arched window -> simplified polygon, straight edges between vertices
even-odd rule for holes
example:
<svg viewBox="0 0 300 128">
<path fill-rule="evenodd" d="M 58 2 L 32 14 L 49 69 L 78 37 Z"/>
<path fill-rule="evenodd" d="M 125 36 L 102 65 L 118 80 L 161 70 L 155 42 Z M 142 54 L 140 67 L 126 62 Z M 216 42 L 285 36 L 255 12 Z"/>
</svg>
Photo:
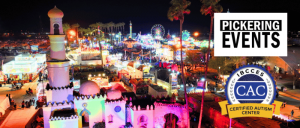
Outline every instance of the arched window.
<svg viewBox="0 0 300 128">
<path fill-rule="evenodd" d="M 54 35 L 59 35 L 59 24 L 54 24 Z"/>
<path fill-rule="evenodd" d="M 141 115 L 138 120 L 138 122 L 139 128 L 147 128 L 148 122 L 148 117 L 144 115 Z"/>
<path fill-rule="evenodd" d="M 145 117 L 143 116 L 140 117 L 140 122 L 146 122 Z"/>
</svg>

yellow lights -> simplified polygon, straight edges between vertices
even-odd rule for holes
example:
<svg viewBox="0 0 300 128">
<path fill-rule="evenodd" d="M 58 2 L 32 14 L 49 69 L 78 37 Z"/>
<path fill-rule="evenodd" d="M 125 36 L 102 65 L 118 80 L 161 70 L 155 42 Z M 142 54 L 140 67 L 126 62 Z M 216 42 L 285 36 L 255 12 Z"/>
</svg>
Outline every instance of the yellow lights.
<svg viewBox="0 0 300 128">
<path fill-rule="evenodd" d="M 74 30 L 70 30 L 69 33 L 71 37 L 76 35 L 75 31 Z"/>
<path fill-rule="evenodd" d="M 98 76 L 101 76 L 101 74 L 98 74 Z"/>
<path fill-rule="evenodd" d="M 176 48 L 180 48 L 180 44 L 176 44 L 176 46 L 175 44 Z"/>
<path fill-rule="evenodd" d="M 104 72 L 103 75 L 104 76 L 105 76 Z"/>
<path fill-rule="evenodd" d="M 199 32 L 194 32 L 194 34 L 192 34 L 196 37 L 199 36 Z"/>
</svg>

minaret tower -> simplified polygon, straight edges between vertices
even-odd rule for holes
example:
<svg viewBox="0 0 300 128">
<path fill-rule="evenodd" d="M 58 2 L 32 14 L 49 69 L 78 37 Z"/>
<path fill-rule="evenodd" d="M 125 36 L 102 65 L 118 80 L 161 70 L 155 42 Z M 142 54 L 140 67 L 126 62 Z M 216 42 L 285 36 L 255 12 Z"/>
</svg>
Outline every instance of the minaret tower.
<svg viewBox="0 0 300 128">
<path fill-rule="evenodd" d="M 47 104 L 43 106 L 44 128 L 59 128 L 66 127 L 65 124 L 57 125 L 56 117 L 54 118 L 51 112 L 73 107 L 72 99 L 73 101 L 73 88 L 69 87 L 70 83 L 69 76 L 69 60 L 66 59 L 65 46 L 64 42 L 65 36 L 63 32 L 62 23 L 62 18 L 64 15 L 62 11 L 55 6 L 55 7 L 48 12 L 48 15 L 50 19 L 50 32 L 49 37 L 51 50 L 50 48 L 50 58 L 52 59 L 47 60 L 47 65 L 49 84 L 52 88 L 45 90 L 47 100 Z M 74 126 L 68 126 L 71 127 L 78 127 L 77 123 L 79 118 L 75 117 L 74 119 L 67 118 L 69 122 L 73 122 Z"/>
<path fill-rule="evenodd" d="M 50 19 L 50 34 L 48 35 L 50 40 L 50 48 L 51 46 L 50 53 L 50 58 L 52 59 L 47 61 L 47 67 L 49 75 L 49 82 L 50 86 L 55 87 L 64 87 L 70 84 L 69 77 L 69 60 L 66 59 L 65 46 L 64 42 L 65 36 L 63 32 L 62 23 L 62 18 L 64 15 L 62 11 L 55 6 L 55 7 L 48 12 L 48 15 Z M 52 99 L 52 101 L 57 101 L 58 103 L 61 99 L 62 100 L 62 101 L 67 100 L 62 97 L 60 97 L 60 99 Z"/>
<path fill-rule="evenodd" d="M 132 24 L 130 20 L 130 37 L 128 38 L 132 38 Z"/>
</svg>

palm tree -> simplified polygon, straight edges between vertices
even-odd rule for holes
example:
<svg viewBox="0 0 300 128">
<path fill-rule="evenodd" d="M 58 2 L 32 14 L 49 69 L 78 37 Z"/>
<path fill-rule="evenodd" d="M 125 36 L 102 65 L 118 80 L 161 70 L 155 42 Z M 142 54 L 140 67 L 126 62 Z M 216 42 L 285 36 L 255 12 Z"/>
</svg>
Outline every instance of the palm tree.
<svg viewBox="0 0 300 128">
<path fill-rule="evenodd" d="M 181 59 L 181 72 L 182 80 L 184 87 L 184 92 L 186 104 L 187 114 L 188 115 L 187 117 L 189 118 L 189 108 L 187 95 L 186 90 L 185 80 L 184 76 L 184 72 L 183 67 L 184 67 L 183 63 L 182 50 L 182 25 L 184 21 L 184 14 L 189 14 L 190 12 L 191 11 L 186 8 L 192 3 L 190 1 L 184 0 L 171 0 L 171 2 L 169 2 L 173 5 L 169 8 L 167 16 L 168 16 L 169 20 L 173 21 L 175 19 L 180 21 L 180 41 Z M 190 127 L 189 124 L 188 122 L 188 127 Z M 189 123 L 189 119 L 188 120 Z"/>
<path fill-rule="evenodd" d="M 110 24 L 111 33 L 115 32 L 114 31 L 114 27 L 116 25 L 112 22 L 108 23 Z"/>
<path fill-rule="evenodd" d="M 85 28 L 81 28 L 81 26 L 78 30 L 78 33 L 79 31 L 82 37 L 84 32 L 85 32 Z"/>
<path fill-rule="evenodd" d="M 125 23 L 123 22 L 121 22 L 122 30 L 123 33 L 125 29 L 124 30 Z"/>
<path fill-rule="evenodd" d="M 106 23 L 106 28 L 108 32 L 109 34 L 110 32 L 110 28 L 111 24 L 110 23 Z"/>
<path fill-rule="evenodd" d="M 120 25 L 120 23 L 116 23 L 118 24 L 115 24 L 116 28 L 116 33 L 118 33 Z"/>
<path fill-rule="evenodd" d="M 239 65 L 242 65 L 240 64 L 245 65 L 246 63 L 246 57 L 229 57 L 229 62 L 228 60 L 227 64 L 234 64 L 236 67 L 236 69 L 239 68 Z"/>
<path fill-rule="evenodd" d="M 122 23 L 118 23 L 118 30 L 119 32 L 122 31 Z"/>
<path fill-rule="evenodd" d="M 64 34 L 68 34 L 66 33 L 71 27 L 70 28 L 70 24 L 66 23 L 63 23 L 63 26 L 62 24 Z"/>
<path fill-rule="evenodd" d="M 205 76 L 205 81 L 207 77 L 208 64 L 209 62 L 210 49 L 210 45 L 212 32 L 213 20 L 215 11 L 216 12 L 222 12 L 223 10 L 222 6 L 218 3 L 221 0 L 199 0 L 203 3 L 202 4 L 200 11 L 202 14 L 207 15 L 209 14 L 211 17 L 210 30 L 209 39 L 209 43 L 207 51 L 206 63 Z M 198 128 L 202 127 L 201 126 L 202 117 L 203 113 L 204 94 L 204 90 L 202 93 L 201 109 L 200 112 L 199 123 Z"/>
<path fill-rule="evenodd" d="M 105 33 L 101 31 L 100 34 L 101 35 L 97 35 L 95 36 L 98 42 L 100 54 L 102 63 L 102 69 L 104 65 L 104 62 L 102 54 L 102 48 L 101 41 L 105 40 L 104 34 Z"/>
<path fill-rule="evenodd" d="M 89 38 L 92 43 L 93 39 L 92 41 L 93 37 L 94 30 L 90 28 L 86 28 L 88 29 L 84 29 L 84 35 L 87 36 L 88 40 Z"/>
<path fill-rule="evenodd" d="M 102 23 L 102 26 L 100 27 L 103 32 L 105 32 L 106 26 L 106 24 Z"/>
<path fill-rule="evenodd" d="M 83 35 L 91 36 L 93 34 L 93 30 L 90 28 L 86 28 L 88 29 L 84 29 L 84 33 L 86 33 Z"/>
<path fill-rule="evenodd" d="M 176 45 L 173 45 L 170 47 L 173 52 L 173 62 L 175 62 L 176 57 L 176 53 L 178 49 Z"/>
<path fill-rule="evenodd" d="M 101 22 L 97 22 L 96 24 L 98 25 L 100 30 L 102 30 L 102 29 L 104 26 L 105 25 Z"/>
<path fill-rule="evenodd" d="M 208 48 L 204 47 L 200 49 L 200 50 L 203 55 L 203 59 L 206 60 L 206 55 L 208 51 Z"/>
<path fill-rule="evenodd" d="M 95 23 L 94 24 L 90 24 L 89 26 L 93 32 L 94 29 L 95 30 L 97 29 L 99 24 Z M 93 35 L 95 35 L 95 31 L 93 33 Z"/>
</svg>

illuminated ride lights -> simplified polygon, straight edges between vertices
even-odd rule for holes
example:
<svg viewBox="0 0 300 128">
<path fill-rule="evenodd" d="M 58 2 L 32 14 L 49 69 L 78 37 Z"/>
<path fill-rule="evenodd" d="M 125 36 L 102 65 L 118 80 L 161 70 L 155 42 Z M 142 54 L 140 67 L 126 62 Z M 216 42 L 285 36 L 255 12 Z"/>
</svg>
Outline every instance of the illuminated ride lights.
<svg viewBox="0 0 300 128">
<path fill-rule="evenodd" d="M 164 27 L 160 24 L 155 24 L 151 29 L 151 35 L 152 35 L 154 39 L 162 39 L 165 33 L 165 31 Z"/>
<path fill-rule="evenodd" d="M 187 41 L 188 40 L 190 36 L 190 32 L 189 32 L 186 30 L 185 29 L 182 33 L 182 40 Z"/>
</svg>

